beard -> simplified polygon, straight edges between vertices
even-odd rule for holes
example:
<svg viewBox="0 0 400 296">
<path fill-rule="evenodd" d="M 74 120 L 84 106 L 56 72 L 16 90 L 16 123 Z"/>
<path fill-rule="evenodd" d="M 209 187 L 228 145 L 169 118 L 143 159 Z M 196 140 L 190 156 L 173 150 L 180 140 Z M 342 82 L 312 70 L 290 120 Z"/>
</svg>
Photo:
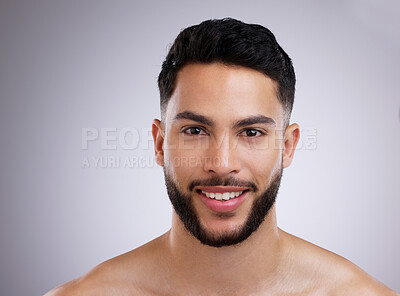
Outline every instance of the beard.
<svg viewBox="0 0 400 296">
<path fill-rule="evenodd" d="M 164 176 L 168 195 L 175 211 L 184 225 L 187 231 L 200 241 L 202 244 L 214 247 L 232 246 L 240 243 L 247 239 L 250 235 L 256 231 L 262 223 L 275 202 L 282 176 L 282 168 L 273 178 L 268 188 L 256 197 L 246 220 L 241 226 L 227 233 L 221 234 L 212 233 L 203 227 L 193 205 L 192 199 L 192 195 L 187 195 L 181 192 L 177 185 L 169 175 L 164 166 Z M 206 180 L 197 180 L 190 183 L 188 187 L 190 193 L 195 186 L 235 186 L 248 187 L 252 189 L 255 194 L 259 188 L 252 182 L 246 182 L 240 181 L 231 177 L 226 180 L 216 176 Z M 229 217 L 229 213 L 221 213 L 220 217 Z"/>
</svg>

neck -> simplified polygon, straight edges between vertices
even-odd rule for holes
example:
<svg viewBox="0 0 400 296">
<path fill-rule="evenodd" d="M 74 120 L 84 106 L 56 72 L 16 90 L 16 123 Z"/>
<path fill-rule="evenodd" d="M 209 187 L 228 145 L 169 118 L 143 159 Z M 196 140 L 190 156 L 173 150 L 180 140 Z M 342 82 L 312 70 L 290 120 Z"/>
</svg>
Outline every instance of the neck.
<svg viewBox="0 0 400 296">
<path fill-rule="evenodd" d="M 202 244 L 187 231 L 177 215 L 173 214 L 172 229 L 167 233 L 165 241 L 171 257 L 171 266 L 174 272 L 175 276 L 180 278 L 181 282 L 185 282 L 190 285 L 191 289 L 196 287 L 200 288 L 204 291 L 215 291 L 225 286 L 233 291 L 237 292 L 243 290 L 248 291 L 249 287 L 260 287 L 271 281 L 273 281 L 277 270 L 282 262 L 283 243 L 276 221 L 276 215 L 275 206 L 273 206 L 264 221 L 257 230 L 245 241 L 237 245 L 218 248 L 207 246 Z"/>
</svg>

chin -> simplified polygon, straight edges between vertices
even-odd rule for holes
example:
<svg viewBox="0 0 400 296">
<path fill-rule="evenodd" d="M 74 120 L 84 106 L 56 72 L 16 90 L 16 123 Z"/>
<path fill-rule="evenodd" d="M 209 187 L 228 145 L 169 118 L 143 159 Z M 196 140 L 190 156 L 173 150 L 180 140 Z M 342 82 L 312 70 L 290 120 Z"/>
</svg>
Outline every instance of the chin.
<svg viewBox="0 0 400 296">
<path fill-rule="evenodd" d="M 241 221 L 236 221 L 240 219 L 230 219 L 218 218 L 211 221 L 206 222 L 201 220 L 200 224 L 204 232 L 209 236 L 217 238 L 224 237 L 228 237 L 235 236 L 235 234 L 239 234 L 245 225 L 246 219 L 241 219 Z"/>
</svg>

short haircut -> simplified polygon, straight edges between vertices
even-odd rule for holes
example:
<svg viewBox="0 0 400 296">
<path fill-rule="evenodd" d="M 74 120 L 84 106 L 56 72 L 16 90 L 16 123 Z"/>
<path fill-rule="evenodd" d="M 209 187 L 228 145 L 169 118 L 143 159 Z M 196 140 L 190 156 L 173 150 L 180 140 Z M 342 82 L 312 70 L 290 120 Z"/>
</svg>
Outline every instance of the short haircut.
<svg viewBox="0 0 400 296">
<path fill-rule="evenodd" d="M 294 100 L 296 78 L 291 60 L 285 51 L 281 48 L 272 32 L 263 26 L 255 24 L 248 24 L 232 18 L 207 20 L 197 25 L 191 26 L 181 31 L 173 43 L 162 65 L 162 69 L 158 78 L 158 85 L 160 93 L 160 105 L 162 117 L 164 117 L 168 102 L 175 89 L 178 72 L 187 64 L 200 63 L 206 64 L 221 63 L 230 66 L 240 66 L 250 68 L 265 74 L 278 84 L 277 96 L 286 114 L 286 125 L 288 124 Z"/>
</svg>

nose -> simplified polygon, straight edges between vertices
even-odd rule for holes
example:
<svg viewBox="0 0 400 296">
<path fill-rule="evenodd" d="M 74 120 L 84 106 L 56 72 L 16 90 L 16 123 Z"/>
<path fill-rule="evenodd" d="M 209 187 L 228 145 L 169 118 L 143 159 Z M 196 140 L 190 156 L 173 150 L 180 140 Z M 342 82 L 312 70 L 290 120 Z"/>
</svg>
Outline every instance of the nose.
<svg viewBox="0 0 400 296">
<path fill-rule="evenodd" d="M 240 170 L 239 152 L 233 140 L 229 135 L 225 134 L 209 143 L 209 146 L 206 150 L 206 154 L 204 164 L 204 171 L 208 173 L 216 174 L 220 176 L 225 176 L 231 174 L 237 174 Z"/>
</svg>

